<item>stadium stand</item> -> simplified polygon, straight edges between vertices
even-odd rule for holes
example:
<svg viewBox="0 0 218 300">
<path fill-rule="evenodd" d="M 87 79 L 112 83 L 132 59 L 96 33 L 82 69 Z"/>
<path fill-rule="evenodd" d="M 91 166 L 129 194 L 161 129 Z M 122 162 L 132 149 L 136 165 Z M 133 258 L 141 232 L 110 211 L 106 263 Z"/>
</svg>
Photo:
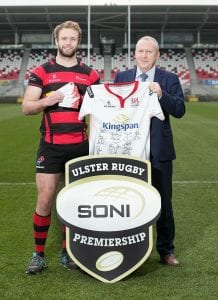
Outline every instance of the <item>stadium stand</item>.
<svg viewBox="0 0 218 300">
<path fill-rule="evenodd" d="M 192 50 L 192 54 L 196 72 L 199 79 L 203 80 L 206 79 L 218 79 L 218 49 L 202 48 L 193 48 Z"/>
<path fill-rule="evenodd" d="M 171 49 L 160 49 L 161 54 L 158 62 L 158 66 L 163 69 L 176 73 L 179 77 L 182 84 L 190 82 L 190 72 L 184 48 Z M 193 48 L 191 51 L 193 61 L 198 79 L 218 79 L 218 49 L 208 48 Z M 25 49 L 15 48 L 11 49 L 0 49 L 0 80 L 18 80 L 22 62 L 22 60 Z M 32 70 L 37 66 L 55 57 L 56 53 L 56 48 L 39 49 L 31 49 L 25 75 L 25 81 L 27 81 Z M 91 51 L 90 56 L 90 61 L 88 61 L 87 49 L 83 49 L 78 52 L 78 57 L 80 57 L 84 63 L 88 64 L 99 72 L 102 81 L 104 79 L 105 69 L 104 56 L 95 52 Z M 111 56 L 111 80 L 113 80 L 117 72 L 127 70 L 129 62 L 127 50 L 125 49 Z M 130 63 L 130 67 L 133 67 L 135 63 L 134 58 L 134 51 L 131 49 Z"/>
<path fill-rule="evenodd" d="M 78 52 L 78 57 L 80 57 L 83 62 L 88 65 L 94 69 L 99 73 L 101 81 L 102 80 L 104 80 L 104 56 L 98 53 L 91 51 L 90 57 L 90 61 L 88 63 L 88 57 L 87 50 L 81 50 L 79 54 Z"/>
<path fill-rule="evenodd" d="M 206 99 L 210 95 L 210 99 L 216 99 L 218 92 L 217 86 L 218 74 L 218 48 L 164 48 L 160 49 L 161 54 L 158 62 L 158 66 L 163 69 L 176 73 L 179 77 L 184 91 L 186 95 L 200 95 L 201 99 Z M 1 101 L 7 99 L 13 99 L 18 97 L 22 97 L 23 93 L 31 72 L 35 67 L 51 59 L 56 56 L 56 48 L 51 46 L 46 48 L 3 48 L 0 49 L 0 91 Z M 105 55 L 99 54 L 98 48 L 91 49 L 89 55 L 86 47 L 79 50 L 77 55 L 82 61 L 98 71 L 102 82 L 105 81 L 113 81 L 116 72 L 129 69 L 129 63 L 128 52 L 126 48 L 122 50 L 117 51 L 115 55 Z M 134 50 L 131 50 L 130 63 L 130 67 L 135 66 L 134 55 Z"/>
<path fill-rule="evenodd" d="M 190 77 L 188 65 L 185 52 L 184 49 L 160 49 L 160 57 L 158 61 L 158 66 L 163 69 L 174 73 L 178 75 L 182 83 L 182 84 L 187 83 L 190 81 Z M 123 52 L 116 53 L 111 59 L 111 74 L 112 80 L 115 76 L 116 72 L 123 71 L 128 69 L 128 56 L 127 52 L 121 51 Z M 134 58 L 134 53 L 132 49 L 131 53 L 130 62 L 130 68 L 132 68 L 133 67 L 135 63 Z"/>
<path fill-rule="evenodd" d="M 0 80 L 16 80 L 18 79 L 21 66 L 24 49 L 18 49 L 15 48 L 11 49 L 0 49 Z"/>
<path fill-rule="evenodd" d="M 83 36 L 82 40 L 84 44 L 80 45 L 80 55 L 83 61 L 98 71 L 100 75 L 101 81 L 113 81 L 116 72 L 124 70 L 134 66 L 134 48 L 138 39 L 145 34 L 150 34 L 158 40 L 162 49 L 160 58 L 158 63 L 160 68 L 176 73 L 180 78 L 187 100 L 190 95 L 203 101 L 208 99 L 217 101 L 218 97 L 218 33 L 218 6 L 215 2 L 212 4 L 205 0 L 201 5 L 192 3 L 166 4 L 156 5 L 142 1 L 122 1 L 127 3 L 120 5 L 120 1 L 107 1 L 107 3 L 98 4 L 93 0 L 91 5 L 78 5 L 63 3 L 59 5 L 49 5 L 45 4 L 34 6 L 19 4 L 12 6 L 1 3 L 2 24 L 0 28 L 0 101 L 8 101 L 9 96 L 14 99 L 22 96 L 31 71 L 36 66 L 48 60 L 54 55 L 49 53 L 53 51 L 55 47 L 52 32 L 55 26 L 65 20 L 75 20 L 81 25 Z M 15 45 L 25 50 L 18 50 L 18 53 L 11 54 L 9 48 L 14 49 Z M 21 65 L 14 65 L 20 61 L 19 55 L 22 57 Z M 131 57 L 127 54 L 129 47 L 131 51 Z M 91 53 L 86 53 L 89 48 Z"/>
<path fill-rule="evenodd" d="M 56 49 L 31 49 L 29 57 L 29 59 L 25 76 L 25 80 L 28 80 L 30 74 L 35 67 L 40 65 L 50 60 L 56 56 Z"/>
<path fill-rule="evenodd" d="M 128 69 L 128 55 L 127 50 L 123 50 L 122 52 L 118 52 L 114 55 L 111 58 L 111 77 L 113 80 L 117 72 L 122 71 L 124 71 Z M 130 55 L 130 67 L 131 69 L 134 65 L 135 64 L 134 59 L 134 52 L 135 51 L 131 50 Z"/>
<path fill-rule="evenodd" d="M 35 67 L 40 65 L 50 60 L 56 56 L 57 49 L 50 49 L 31 49 L 27 68 L 25 76 L 25 80 L 28 80 L 30 74 Z M 82 51 L 78 51 L 77 56 L 85 63 L 90 65 L 92 67 L 98 71 L 100 76 L 103 81 L 104 78 L 104 58 L 102 55 L 95 53 L 94 54 L 91 50 L 90 61 L 88 64 L 88 60 L 87 50 L 85 49 L 80 50 Z"/>
<path fill-rule="evenodd" d="M 190 80 L 190 75 L 187 61 L 186 56 L 184 49 L 161 49 L 160 52 L 160 57 L 158 61 L 158 66 L 163 69 L 174 73 L 178 75 L 182 84 L 188 83 Z"/>
</svg>

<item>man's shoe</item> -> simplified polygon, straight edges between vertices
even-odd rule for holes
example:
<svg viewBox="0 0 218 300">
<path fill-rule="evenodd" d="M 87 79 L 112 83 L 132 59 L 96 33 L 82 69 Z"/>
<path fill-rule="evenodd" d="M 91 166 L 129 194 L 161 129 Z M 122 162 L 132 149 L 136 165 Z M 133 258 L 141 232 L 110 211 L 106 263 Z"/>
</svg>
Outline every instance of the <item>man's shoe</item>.
<svg viewBox="0 0 218 300">
<path fill-rule="evenodd" d="M 175 254 L 167 254 L 169 255 L 162 256 L 161 259 L 161 263 L 169 266 L 179 266 L 180 264 L 180 263 L 176 258 L 174 255 Z"/>
<path fill-rule="evenodd" d="M 74 261 L 72 261 L 68 254 L 66 250 L 64 250 L 61 252 L 61 256 L 60 260 L 62 265 L 63 266 L 69 270 L 75 269 L 79 268 L 78 267 Z"/>
<path fill-rule="evenodd" d="M 30 260 L 29 264 L 26 269 L 26 274 L 38 274 L 43 271 L 43 269 L 47 267 L 46 264 L 44 257 L 40 256 L 39 254 L 35 252 L 32 256 Z"/>
</svg>

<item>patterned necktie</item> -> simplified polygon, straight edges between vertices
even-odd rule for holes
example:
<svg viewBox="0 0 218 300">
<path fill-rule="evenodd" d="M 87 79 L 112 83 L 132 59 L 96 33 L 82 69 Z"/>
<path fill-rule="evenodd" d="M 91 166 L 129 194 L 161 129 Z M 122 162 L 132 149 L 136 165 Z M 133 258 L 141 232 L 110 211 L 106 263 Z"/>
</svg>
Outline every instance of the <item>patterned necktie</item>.
<svg viewBox="0 0 218 300">
<path fill-rule="evenodd" d="M 142 73 L 141 75 L 140 73 L 140 76 L 142 80 L 142 81 L 146 81 L 146 80 L 148 76 L 146 73 Z"/>
</svg>

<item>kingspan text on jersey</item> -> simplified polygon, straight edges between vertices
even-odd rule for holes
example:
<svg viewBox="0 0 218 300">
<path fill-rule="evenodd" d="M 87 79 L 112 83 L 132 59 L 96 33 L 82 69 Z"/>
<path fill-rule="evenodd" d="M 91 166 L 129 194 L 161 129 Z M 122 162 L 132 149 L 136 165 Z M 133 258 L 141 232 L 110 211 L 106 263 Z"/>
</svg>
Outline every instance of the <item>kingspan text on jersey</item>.
<svg viewBox="0 0 218 300">
<path fill-rule="evenodd" d="M 120 130 L 126 131 L 130 129 L 137 129 L 139 128 L 139 124 L 137 123 L 127 123 L 119 124 L 113 123 L 115 124 L 108 122 L 103 122 L 103 129 L 110 130 L 122 131 Z"/>
</svg>

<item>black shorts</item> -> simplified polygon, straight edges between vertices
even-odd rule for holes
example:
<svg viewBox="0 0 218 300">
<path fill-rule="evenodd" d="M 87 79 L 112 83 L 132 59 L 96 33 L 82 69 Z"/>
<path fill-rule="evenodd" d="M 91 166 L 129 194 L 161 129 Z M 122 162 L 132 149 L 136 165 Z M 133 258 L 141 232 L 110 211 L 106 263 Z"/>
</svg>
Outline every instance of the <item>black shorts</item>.
<svg viewBox="0 0 218 300">
<path fill-rule="evenodd" d="M 65 170 L 65 163 L 70 160 L 79 157 L 83 156 L 88 155 L 89 151 L 89 145 L 88 140 L 85 141 L 81 143 L 76 144 L 64 145 L 59 145 L 47 143 L 41 139 L 40 144 L 37 152 L 36 163 L 36 173 L 48 173 L 52 174 L 59 173 L 63 173 Z"/>
</svg>

